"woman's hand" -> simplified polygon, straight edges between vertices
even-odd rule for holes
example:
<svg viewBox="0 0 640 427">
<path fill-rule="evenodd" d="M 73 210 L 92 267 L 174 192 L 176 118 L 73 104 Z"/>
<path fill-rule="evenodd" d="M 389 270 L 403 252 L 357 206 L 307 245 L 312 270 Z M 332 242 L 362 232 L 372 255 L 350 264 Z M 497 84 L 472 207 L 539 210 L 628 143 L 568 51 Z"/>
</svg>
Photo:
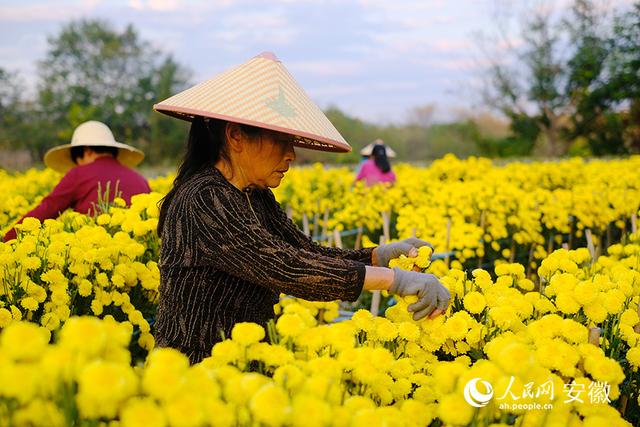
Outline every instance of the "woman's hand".
<svg viewBox="0 0 640 427">
<path fill-rule="evenodd" d="M 434 275 L 403 270 L 397 267 L 393 268 L 394 274 L 394 278 L 389 289 L 389 292 L 403 297 L 413 295 L 418 296 L 418 301 L 408 306 L 409 311 L 413 312 L 413 319 L 418 320 L 428 316 L 432 318 L 446 311 L 451 297 L 450 292 L 440 282 Z"/>
<path fill-rule="evenodd" d="M 433 246 L 428 242 L 412 237 L 393 243 L 380 245 L 373 250 L 372 255 L 372 262 L 373 266 L 388 267 L 390 259 L 398 258 L 401 255 L 412 257 L 418 255 L 418 248 L 425 246 L 430 246 L 433 251 Z"/>
</svg>

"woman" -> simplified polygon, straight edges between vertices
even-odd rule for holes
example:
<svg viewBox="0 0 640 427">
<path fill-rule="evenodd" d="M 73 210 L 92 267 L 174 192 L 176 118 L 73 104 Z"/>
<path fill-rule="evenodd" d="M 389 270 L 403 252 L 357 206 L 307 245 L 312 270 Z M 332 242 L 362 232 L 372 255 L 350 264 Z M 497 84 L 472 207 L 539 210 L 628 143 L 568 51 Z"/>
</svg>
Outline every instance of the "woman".
<svg viewBox="0 0 640 427">
<path fill-rule="evenodd" d="M 387 268 L 389 260 L 402 254 L 409 254 L 426 243 L 413 238 L 372 249 L 349 250 L 321 247 L 298 230 L 279 206 L 269 188 L 277 187 L 295 158 L 294 146 L 344 152 L 350 148 L 315 105 L 306 96 L 273 54 L 263 54 L 238 67 L 153 106 L 157 110 L 192 121 L 186 152 L 172 189 L 162 201 L 158 231 L 162 239 L 160 269 L 161 273 L 160 296 L 155 332 L 156 346 L 178 348 L 195 364 L 210 354 L 212 346 L 224 336 L 228 336 L 236 322 L 253 322 L 263 325 L 274 316 L 273 307 L 281 292 L 314 301 L 355 300 L 362 290 L 386 289 L 398 295 L 417 295 L 420 300 L 411 306 L 415 319 L 441 313 L 448 305 L 449 293 L 432 275 Z M 254 87 L 255 75 L 272 84 L 269 91 Z"/>
<path fill-rule="evenodd" d="M 101 198 L 111 200 L 119 196 L 129 205 L 132 195 L 151 192 L 151 190 L 145 178 L 132 169 L 143 160 L 144 154 L 136 148 L 116 141 L 110 129 L 106 124 L 96 121 L 90 121 L 80 124 L 74 131 L 70 144 L 65 144 L 51 149 L 44 155 L 44 162 L 46 166 L 65 175 L 51 192 L 43 198 L 39 205 L 22 217 L 16 224 L 20 223 L 27 217 L 33 217 L 43 221 L 50 218 L 55 218 L 66 209 L 71 208 L 80 213 L 92 215 L 98 213 L 97 205 Z M 13 227 L 4 237 L 4 242 L 16 238 L 16 232 Z"/>
<path fill-rule="evenodd" d="M 368 160 L 363 163 L 356 177 L 356 181 L 365 180 L 366 185 L 370 186 L 380 183 L 394 183 L 396 179 L 395 173 L 392 170 L 386 152 L 386 147 L 382 144 L 377 144 L 373 146 L 371 154 Z"/>
</svg>

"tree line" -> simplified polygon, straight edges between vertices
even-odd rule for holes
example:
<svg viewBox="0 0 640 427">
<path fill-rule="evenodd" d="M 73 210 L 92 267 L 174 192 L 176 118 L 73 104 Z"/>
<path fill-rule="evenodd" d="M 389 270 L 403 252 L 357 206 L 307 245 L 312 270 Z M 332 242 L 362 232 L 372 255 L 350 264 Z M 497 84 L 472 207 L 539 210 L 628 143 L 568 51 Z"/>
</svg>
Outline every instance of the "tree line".
<svg viewBox="0 0 640 427">
<path fill-rule="evenodd" d="M 366 122 L 351 116 L 335 107 L 328 108 L 326 114 L 355 150 L 346 157 L 300 149 L 299 158 L 303 161 L 353 162 L 359 159 L 358 149 L 380 137 L 395 149 L 400 160 L 430 160 L 451 152 L 463 157 L 471 155 L 506 156 L 620 155 L 640 152 L 640 1 L 626 11 L 604 14 L 589 0 L 575 0 L 569 7 L 554 15 L 544 8 L 532 11 L 521 26 L 520 42 L 493 56 L 488 52 L 490 66 L 483 71 L 484 84 L 480 95 L 485 106 L 509 120 L 503 127 L 494 118 L 472 114 L 449 123 L 434 123 L 429 119 L 433 106 L 414 109 L 412 119 L 402 124 L 381 125 Z M 151 111 L 153 104 L 193 84 L 190 70 L 140 36 L 131 24 L 119 32 L 111 23 L 101 20 L 70 21 L 56 34 L 50 36 L 45 57 L 39 61 L 35 93 L 30 94 L 20 74 L 0 67 L 0 149 L 5 151 L 26 150 L 38 161 L 50 147 L 68 142 L 75 127 L 86 120 L 94 119 L 108 123 L 118 139 L 145 150 L 148 164 L 173 163 L 180 157 L 188 129 L 188 124 Z"/>
<path fill-rule="evenodd" d="M 608 12 L 600 2 L 588 0 L 575 0 L 568 8 L 558 13 L 548 6 L 530 10 L 516 42 L 497 26 L 500 36 L 488 39 L 498 45 L 509 46 L 506 50 L 494 52 L 485 80 L 483 94 L 484 102 L 510 119 L 512 134 L 506 138 L 483 142 L 485 150 L 494 155 L 526 155 L 534 151 L 544 155 L 555 156 L 569 154 L 600 155 L 619 155 L 640 152 L 640 2 L 636 1 L 629 10 Z"/>
<path fill-rule="evenodd" d="M 57 34 L 49 37 L 46 55 L 38 64 L 38 78 L 34 97 L 25 97 L 25 84 L 18 74 L 0 68 L 0 148 L 7 150 L 27 150 L 38 160 L 50 148 L 58 144 L 68 143 L 76 126 L 87 120 L 98 120 L 109 124 L 117 139 L 141 148 L 146 154 L 149 162 L 154 163 L 179 156 L 187 128 L 186 124 L 151 111 L 153 104 L 187 87 L 191 72 L 173 59 L 171 55 L 163 52 L 141 39 L 137 31 L 130 25 L 118 32 L 109 22 L 98 20 L 82 20 L 70 22 Z"/>
</svg>

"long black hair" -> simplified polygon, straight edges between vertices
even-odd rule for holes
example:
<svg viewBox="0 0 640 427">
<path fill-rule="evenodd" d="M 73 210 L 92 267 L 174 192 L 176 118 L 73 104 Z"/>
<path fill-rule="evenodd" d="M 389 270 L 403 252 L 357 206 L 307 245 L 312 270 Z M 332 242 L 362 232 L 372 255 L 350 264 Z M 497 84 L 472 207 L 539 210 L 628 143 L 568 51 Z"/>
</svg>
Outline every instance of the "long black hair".
<svg viewBox="0 0 640 427">
<path fill-rule="evenodd" d="M 74 146 L 70 148 L 70 153 L 72 161 L 77 164 L 77 159 L 84 156 L 85 149 L 89 149 L 93 151 L 98 154 L 106 153 L 110 154 L 113 158 L 117 158 L 118 154 L 118 148 L 110 146 Z"/>
<path fill-rule="evenodd" d="M 186 145 L 186 150 L 171 190 L 158 203 L 160 210 L 157 231 L 158 235 L 162 238 L 162 230 L 169 206 L 179 187 L 196 174 L 208 168 L 213 168 L 215 163 L 221 159 L 230 163 L 230 159 L 225 135 L 226 121 L 195 116 L 192 122 Z M 247 125 L 240 125 L 241 130 L 250 137 L 255 137 L 261 132 L 260 128 Z"/>
<path fill-rule="evenodd" d="M 372 156 L 374 157 L 374 161 L 377 167 L 384 173 L 390 172 L 391 168 L 389 161 L 387 157 L 386 150 L 385 146 L 381 144 L 375 144 L 372 150 Z"/>
<path fill-rule="evenodd" d="M 176 177 L 173 182 L 173 187 L 159 202 L 160 211 L 157 232 L 160 237 L 162 236 L 162 229 L 170 203 L 180 186 L 189 178 L 208 167 L 212 167 L 221 157 L 228 157 L 225 141 L 224 132 L 224 122 L 216 120 L 203 119 L 202 117 L 196 116 L 192 121 L 186 145 L 186 151 Z"/>
</svg>

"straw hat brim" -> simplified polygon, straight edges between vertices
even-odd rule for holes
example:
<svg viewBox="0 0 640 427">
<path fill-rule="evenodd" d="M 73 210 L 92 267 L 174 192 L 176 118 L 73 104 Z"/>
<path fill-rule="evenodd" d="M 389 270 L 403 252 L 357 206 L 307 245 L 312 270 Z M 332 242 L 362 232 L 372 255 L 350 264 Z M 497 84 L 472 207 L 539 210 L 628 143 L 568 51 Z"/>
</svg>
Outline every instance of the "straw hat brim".
<svg viewBox="0 0 640 427">
<path fill-rule="evenodd" d="M 278 58 L 273 53 L 264 52 L 248 61 L 193 86 L 154 105 L 154 110 L 180 119 L 190 121 L 197 116 L 253 126 L 293 136 L 295 146 L 316 150 L 336 152 L 350 152 L 351 147 L 319 108 L 309 97 Z"/>
<path fill-rule="evenodd" d="M 364 147 L 360 150 L 360 154 L 363 156 L 369 156 L 372 154 L 373 148 L 376 144 L 372 143 L 370 143 Z M 396 154 L 394 150 L 389 147 L 389 146 L 385 145 L 385 150 L 388 158 L 395 158 Z"/>
<path fill-rule="evenodd" d="M 322 137 L 309 133 L 278 126 L 236 117 L 183 107 L 171 106 L 164 106 L 162 103 L 153 105 L 154 110 L 179 119 L 191 121 L 197 116 L 213 118 L 235 123 L 243 124 L 284 133 L 295 137 L 294 145 L 303 148 L 332 152 L 349 152 L 353 149 L 347 144 L 337 140 Z"/>
<path fill-rule="evenodd" d="M 162 103 L 153 105 L 154 110 L 176 118 L 189 121 L 193 120 L 195 116 L 207 117 L 222 120 L 229 122 L 258 127 L 263 129 L 267 129 L 287 134 L 295 137 L 294 145 L 298 147 L 321 151 L 331 151 L 337 153 L 347 153 L 351 151 L 351 146 L 341 141 L 329 138 L 324 138 L 310 133 L 256 121 L 214 113 L 207 111 L 198 110 L 191 108 L 171 106 L 164 106 Z"/>
<path fill-rule="evenodd" d="M 48 150 L 44 157 L 44 162 L 46 166 L 61 173 L 65 173 L 77 165 L 71 160 L 71 148 L 75 146 L 108 146 L 118 148 L 117 160 L 124 165 L 132 168 L 138 165 L 144 158 L 143 152 L 129 145 L 118 142 L 108 142 L 106 143 L 86 144 L 78 145 L 66 144 L 55 147 Z"/>
</svg>

